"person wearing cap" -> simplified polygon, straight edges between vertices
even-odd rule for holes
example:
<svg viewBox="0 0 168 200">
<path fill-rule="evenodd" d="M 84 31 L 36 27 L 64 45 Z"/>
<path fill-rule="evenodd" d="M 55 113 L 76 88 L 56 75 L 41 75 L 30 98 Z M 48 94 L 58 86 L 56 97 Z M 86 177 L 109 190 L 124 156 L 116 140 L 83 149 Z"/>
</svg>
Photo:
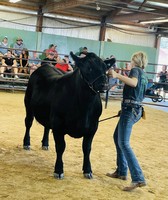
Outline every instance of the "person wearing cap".
<svg viewBox="0 0 168 200">
<path fill-rule="evenodd" d="M 80 52 L 79 57 L 85 57 L 86 56 L 88 52 L 88 48 L 87 47 L 83 47 L 82 51 Z"/>
<path fill-rule="evenodd" d="M 49 52 L 48 56 L 44 59 L 42 60 L 41 65 L 41 66 L 45 64 L 48 64 L 53 67 L 55 66 L 57 62 L 54 58 L 55 54 L 53 52 Z"/>
<path fill-rule="evenodd" d="M 20 37 L 18 37 L 15 44 L 14 43 L 13 49 L 14 47 L 13 54 L 14 56 L 19 58 L 21 53 L 22 53 L 22 49 L 25 48 L 26 48 L 24 43 L 23 42 L 22 38 Z"/>
<path fill-rule="evenodd" d="M 45 51 L 46 57 L 48 57 L 49 53 L 54 53 L 54 58 L 57 59 L 58 55 L 58 53 L 56 49 L 57 45 L 53 44 L 52 44 L 48 47 L 50 48 Z"/>
<path fill-rule="evenodd" d="M 7 52 L 7 51 L 9 47 L 8 41 L 8 37 L 6 36 L 5 36 L 0 44 L 0 53 L 2 56 L 8 53 Z"/>
</svg>

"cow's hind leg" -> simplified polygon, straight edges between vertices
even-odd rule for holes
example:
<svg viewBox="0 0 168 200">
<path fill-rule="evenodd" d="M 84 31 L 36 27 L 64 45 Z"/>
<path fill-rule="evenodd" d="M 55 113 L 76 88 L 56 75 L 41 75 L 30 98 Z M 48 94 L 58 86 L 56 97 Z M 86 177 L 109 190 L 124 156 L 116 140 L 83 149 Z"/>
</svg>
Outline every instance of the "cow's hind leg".
<svg viewBox="0 0 168 200">
<path fill-rule="evenodd" d="M 65 149 L 66 145 L 64 138 L 64 135 L 60 133 L 57 132 L 57 134 L 53 131 L 54 138 L 55 142 L 56 156 L 57 154 L 56 159 L 54 174 L 54 177 L 57 179 L 62 179 L 64 178 L 63 163 L 62 157 Z"/>
<path fill-rule="evenodd" d="M 91 179 L 93 178 L 91 166 L 90 157 L 91 148 L 93 137 L 95 135 L 86 135 L 88 136 L 84 136 L 83 141 L 82 147 L 84 156 L 83 161 L 83 173 L 85 178 Z"/>
<path fill-rule="evenodd" d="M 44 133 L 42 141 L 42 149 L 44 150 L 48 150 L 49 148 L 49 131 L 50 129 L 46 127 L 44 129 Z"/>
<path fill-rule="evenodd" d="M 30 128 L 31 128 L 34 117 L 32 112 L 27 111 L 27 113 L 25 119 L 25 123 L 26 129 L 24 138 L 23 143 L 23 148 L 26 150 L 30 150 Z"/>
</svg>

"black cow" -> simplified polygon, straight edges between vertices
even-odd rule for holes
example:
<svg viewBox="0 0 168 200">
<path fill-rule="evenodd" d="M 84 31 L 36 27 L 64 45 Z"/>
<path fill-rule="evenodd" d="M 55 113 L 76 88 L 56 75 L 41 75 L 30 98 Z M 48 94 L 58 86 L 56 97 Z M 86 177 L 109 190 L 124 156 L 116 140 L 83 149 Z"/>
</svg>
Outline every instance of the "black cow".
<svg viewBox="0 0 168 200">
<path fill-rule="evenodd" d="M 103 90 L 105 85 L 107 82 L 106 72 L 110 66 L 111 66 L 115 63 L 115 59 L 107 60 L 104 62 L 93 53 L 88 53 L 86 57 L 82 58 L 77 57 L 71 51 L 71 56 L 75 62 L 77 69 L 72 73 L 64 75 L 60 75 L 60 73 L 52 67 L 46 64 L 37 69 L 30 77 L 25 96 L 26 117 L 25 122 L 26 130 L 24 138 L 24 149 L 30 149 L 30 134 L 29 132 L 32 125 L 33 119 L 35 117 L 37 121 L 45 127 L 42 143 L 43 146 L 48 146 L 48 137 L 49 129 L 52 129 L 55 141 L 56 155 L 57 155 L 56 159 L 54 175 L 57 179 L 61 179 L 64 177 L 63 170 L 63 162 L 62 157 L 66 144 L 64 139 L 64 135 L 67 134 L 75 138 L 79 138 L 83 137 L 83 142 L 82 146 L 84 155 L 83 162 L 83 173 L 86 178 L 92 178 L 92 172 L 90 160 L 90 154 L 92 141 L 95 133 L 98 127 L 98 121 L 102 111 L 102 106 L 99 91 Z"/>
</svg>

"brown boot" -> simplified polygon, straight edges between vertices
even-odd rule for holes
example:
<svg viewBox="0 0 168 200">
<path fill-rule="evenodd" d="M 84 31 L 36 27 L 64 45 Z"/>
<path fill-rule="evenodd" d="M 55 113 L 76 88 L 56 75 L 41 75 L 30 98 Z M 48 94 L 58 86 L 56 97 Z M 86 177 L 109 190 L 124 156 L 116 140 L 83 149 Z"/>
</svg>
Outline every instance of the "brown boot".
<svg viewBox="0 0 168 200">
<path fill-rule="evenodd" d="M 137 183 L 131 183 L 131 185 L 127 187 L 125 187 L 124 186 L 123 191 L 131 191 L 138 187 L 142 187 L 146 186 L 146 182 L 141 182 Z"/>
<path fill-rule="evenodd" d="M 115 173 L 107 173 L 106 176 L 113 178 L 117 178 L 123 180 L 127 180 L 127 176 L 122 176 L 118 175 L 117 171 L 113 172 Z"/>
</svg>

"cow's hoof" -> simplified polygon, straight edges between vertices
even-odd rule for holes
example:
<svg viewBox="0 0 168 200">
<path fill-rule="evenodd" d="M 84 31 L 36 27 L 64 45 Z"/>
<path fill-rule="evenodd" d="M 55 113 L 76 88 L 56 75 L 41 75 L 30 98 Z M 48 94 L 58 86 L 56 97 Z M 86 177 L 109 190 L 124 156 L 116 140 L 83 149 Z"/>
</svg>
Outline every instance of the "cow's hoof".
<svg viewBox="0 0 168 200">
<path fill-rule="evenodd" d="M 84 177 L 88 179 L 93 179 L 93 176 L 91 172 L 89 173 L 84 173 Z"/>
<path fill-rule="evenodd" d="M 54 173 L 54 176 L 55 178 L 60 180 L 64 178 L 64 173 L 60 174 L 56 173 Z"/>
<path fill-rule="evenodd" d="M 24 145 L 23 148 L 25 150 L 30 150 L 30 146 L 28 145 Z"/>
<path fill-rule="evenodd" d="M 46 150 L 45 151 L 49 150 L 49 146 L 42 146 L 42 150 Z"/>
</svg>

